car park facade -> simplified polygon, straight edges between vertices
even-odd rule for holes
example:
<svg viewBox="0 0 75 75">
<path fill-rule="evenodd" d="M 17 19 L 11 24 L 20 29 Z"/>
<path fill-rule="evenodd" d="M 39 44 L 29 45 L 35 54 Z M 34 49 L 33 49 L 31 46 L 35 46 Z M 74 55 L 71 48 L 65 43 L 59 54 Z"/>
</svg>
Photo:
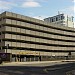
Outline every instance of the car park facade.
<svg viewBox="0 0 75 75">
<path fill-rule="evenodd" d="M 41 61 L 59 60 L 71 59 L 75 59 L 74 52 L 75 54 L 75 29 L 73 28 L 62 26 L 56 24 L 48 23 L 44 21 L 33 18 L 26 16 L 15 13 L 4 11 L 6 12 L 1 13 L 0 16 L 0 52 L 7 53 L 11 53 L 12 55 L 11 60 L 12 58 L 12 61 Z M 9 47 L 6 46 L 9 45 Z"/>
</svg>

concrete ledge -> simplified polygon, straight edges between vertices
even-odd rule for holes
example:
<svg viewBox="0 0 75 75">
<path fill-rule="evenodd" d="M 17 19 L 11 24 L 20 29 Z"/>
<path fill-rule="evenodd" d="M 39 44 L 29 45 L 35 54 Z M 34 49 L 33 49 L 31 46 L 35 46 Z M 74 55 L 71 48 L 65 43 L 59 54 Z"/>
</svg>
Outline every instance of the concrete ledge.
<svg viewBox="0 0 75 75">
<path fill-rule="evenodd" d="M 75 62 L 75 60 L 62 60 L 58 61 L 39 61 L 27 62 L 12 62 L 6 63 L 2 63 L 0 66 L 48 66 L 57 65 L 69 63 Z"/>
<path fill-rule="evenodd" d="M 63 61 L 34 61 L 32 62 L 13 62 L 3 63 L 6 64 L 34 64 L 45 63 L 52 63 L 61 62 Z"/>
</svg>

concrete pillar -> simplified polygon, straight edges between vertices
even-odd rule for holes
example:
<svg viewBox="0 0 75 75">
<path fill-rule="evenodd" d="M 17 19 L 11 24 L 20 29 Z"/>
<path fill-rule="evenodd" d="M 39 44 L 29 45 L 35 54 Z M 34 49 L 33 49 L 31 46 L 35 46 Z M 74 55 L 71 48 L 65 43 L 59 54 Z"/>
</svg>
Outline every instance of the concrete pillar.
<svg viewBox="0 0 75 75">
<path fill-rule="evenodd" d="M 12 54 L 10 54 L 10 62 L 12 62 Z"/>
<path fill-rule="evenodd" d="M 34 62 L 36 59 L 36 57 L 34 57 Z"/>
<path fill-rule="evenodd" d="M 26 57 L 24 57 L 24 62 L 26 62 Z"/>
<path fill-rule="evenodd" d="M 20 55 L 18 58 L 18 62 L 20 62 Z"/>
<path fill-rule="evenodd" d="M 31 62 L 31 58 L 30 56 L 30 60 Z"/>
</svg>

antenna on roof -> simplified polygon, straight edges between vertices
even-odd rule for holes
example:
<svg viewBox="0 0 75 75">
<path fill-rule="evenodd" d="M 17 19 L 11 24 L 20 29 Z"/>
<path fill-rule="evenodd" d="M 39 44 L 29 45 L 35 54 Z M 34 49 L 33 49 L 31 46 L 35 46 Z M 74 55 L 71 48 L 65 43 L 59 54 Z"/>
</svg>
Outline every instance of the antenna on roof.
<svg viewBox="0 0 75 75">
<path fill-rule="evenodd" d="M 59 10 L 58 12 L 58 16 L 60 14 Z"/>
</svg>

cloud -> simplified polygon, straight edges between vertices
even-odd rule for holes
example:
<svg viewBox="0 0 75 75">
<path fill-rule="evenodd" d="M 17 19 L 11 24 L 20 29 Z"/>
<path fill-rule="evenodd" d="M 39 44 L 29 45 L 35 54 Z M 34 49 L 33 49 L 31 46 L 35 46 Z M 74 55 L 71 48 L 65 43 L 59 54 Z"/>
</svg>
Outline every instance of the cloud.
<svg viewBox="0 0 75 75">
<path fill-rule="evenodd" d="M 59 13 L 63 13 L 73 16 L 75 12 L 75 6 L 72 6 L 65 8 L 61 10 L 58 10 L 61 12 Z"/>
<path fill-rule="evenodd" d="M 38 4 L 40 3 L 33 0 L 28 0 L 24 2 L 23 1 L 22 7 L 26 7 L 24 8 L 29 7 L 40 7 L 42 5 Z"/>
<path fill-rule="evenodd" d="M 44 18 L 40 16 L 35 16 L 32 18 L 40 19 L 38 20 L 43 20 Z"/>
<path fill-rule="evenodd" d="M 75 0 L 72 0 L 72 2 L 75 2 Z"/>
<path fill-rule="evenodd" d="M 9 1 L 1 0 L 0 1 L 0 13 L 4 11 L 12 9 L 15 5 L 16 6 L 18 5 Z"/>
<path fill-rule="evenodd" d="M 0 9 L 9 9 L 11 8 L 7 5 L 11 4 L 9 2 L 1 1 L 0 2 Z"/>
<path fill-rule="evenodd" d="M 44 16 L 46 15 L 42 16 L 34 16 L 33 18 L 39 19 L 40 20 L 44 20 L 42 19 L 46 18 L 50 16 Z"/>
</svg>

